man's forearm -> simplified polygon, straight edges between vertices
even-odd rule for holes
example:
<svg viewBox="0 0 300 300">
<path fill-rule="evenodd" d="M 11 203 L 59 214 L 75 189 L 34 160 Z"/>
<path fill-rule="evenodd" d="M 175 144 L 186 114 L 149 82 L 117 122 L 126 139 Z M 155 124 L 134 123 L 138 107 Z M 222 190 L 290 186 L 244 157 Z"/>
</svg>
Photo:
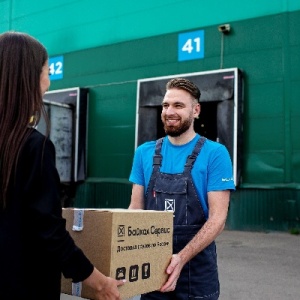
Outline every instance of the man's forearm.
<svg viewBox="0 0 300 300">
<path fill-rule="evenodd" d="M 185 265 L 188 261 L 189 261 L 200 252 L 204 249 L 215 240 L 218 235 L 222 232 L 225 226 L 225 221 L 216 221 L 208 219 L 207 221 L 194 237 L 178 254 Z"/>
</svg>

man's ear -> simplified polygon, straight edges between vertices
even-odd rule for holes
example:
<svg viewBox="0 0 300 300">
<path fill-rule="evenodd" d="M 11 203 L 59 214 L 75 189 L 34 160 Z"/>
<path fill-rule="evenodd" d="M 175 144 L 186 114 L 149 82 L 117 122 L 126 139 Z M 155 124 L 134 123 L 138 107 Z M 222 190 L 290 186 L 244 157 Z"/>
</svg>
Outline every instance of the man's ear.
<svg viewBox="0 0 300 300">
<path fill-rule="evenodd" d="M 197 103 L 194 107 L 194 118 L 198 119 L 201 112 L 201 107 L 200 103 Z"/>
</svg>

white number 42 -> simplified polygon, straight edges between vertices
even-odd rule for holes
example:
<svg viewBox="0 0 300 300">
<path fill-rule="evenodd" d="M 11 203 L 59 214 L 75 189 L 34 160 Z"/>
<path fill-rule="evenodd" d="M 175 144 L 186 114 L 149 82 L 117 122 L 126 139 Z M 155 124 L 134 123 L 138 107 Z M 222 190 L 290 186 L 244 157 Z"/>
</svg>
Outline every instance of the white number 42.
<svg viewBox="0 0 300 300">
<path fill-rule="evenodd" d="M 56 74 L 54 75 L 62 74 L 62 66 L 63 66 L 62 62 L 58 62 L 60 61 L 56 62 L 55 64 L 53 63 L 51 63 L 49 67 L 50 71 L 51 76 L 52 75 Z"/>
</svg>

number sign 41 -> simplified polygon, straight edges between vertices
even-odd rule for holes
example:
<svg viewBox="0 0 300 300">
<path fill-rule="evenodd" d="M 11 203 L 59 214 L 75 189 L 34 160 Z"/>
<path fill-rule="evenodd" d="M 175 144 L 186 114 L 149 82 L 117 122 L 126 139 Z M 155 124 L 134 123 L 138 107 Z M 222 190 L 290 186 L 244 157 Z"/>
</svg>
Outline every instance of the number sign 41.
<svg viewBox="0 0 300 300">
<path fill-rule="evenodd" d="M 199 31 L 195 31 L 181 34 L 178 35 L 178 61 L 182 61 L 189 60 L 204 58 L 204 30 L 197 30 Z"/>
</svg>

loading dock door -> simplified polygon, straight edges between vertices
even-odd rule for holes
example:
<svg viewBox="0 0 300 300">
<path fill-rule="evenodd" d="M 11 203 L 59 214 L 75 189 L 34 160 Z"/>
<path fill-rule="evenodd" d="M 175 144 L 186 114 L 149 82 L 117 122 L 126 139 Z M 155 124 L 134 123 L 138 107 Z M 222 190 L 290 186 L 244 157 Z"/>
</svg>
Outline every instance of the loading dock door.
<svg viewBox="0 0 300 300">
<path fill-rule="evenodd" d="M 243 90 L 243 83 L 242 72 L 236 68 L 204 72 L 184 74 L 178 74 L 170 76 L 144 79 L 138 80 L 137 91 L 136 140 L 136 147 L 144 142 L 157 139 L 165 135 L 160 117 L 161 111 L 161 105 L 165 91 L 166 84 L 171 78 L 180 77 L 186 78 L 194 82 L 199 88 L 201 92 L 201 96 L 200 100 L 201 106 L 201 112 L 199 120 L 195 120 L 195 131 L 204 136 L 210 139 L 224 144 L 227 148 L 232 160 L 235 185 L 239 184 L 241 174 L 242 142 L 242 126 Z"/>
<path fill-rule="evenodd" d="M 71 183 L 85 180 L 86 176 L 86 160 L 87 132 L 88 90 L 84 88 L 75 87 L 73 88 L 50 91 L 45 93 L 43 101 L 50 121 L 50 138 L 54 144 L 56 149 L 56 163 L 61 182 L 66 183 Z M 42 117 L 36 129 L 45 134 L 46 132 L 45 120 Z"/>
</svg>

